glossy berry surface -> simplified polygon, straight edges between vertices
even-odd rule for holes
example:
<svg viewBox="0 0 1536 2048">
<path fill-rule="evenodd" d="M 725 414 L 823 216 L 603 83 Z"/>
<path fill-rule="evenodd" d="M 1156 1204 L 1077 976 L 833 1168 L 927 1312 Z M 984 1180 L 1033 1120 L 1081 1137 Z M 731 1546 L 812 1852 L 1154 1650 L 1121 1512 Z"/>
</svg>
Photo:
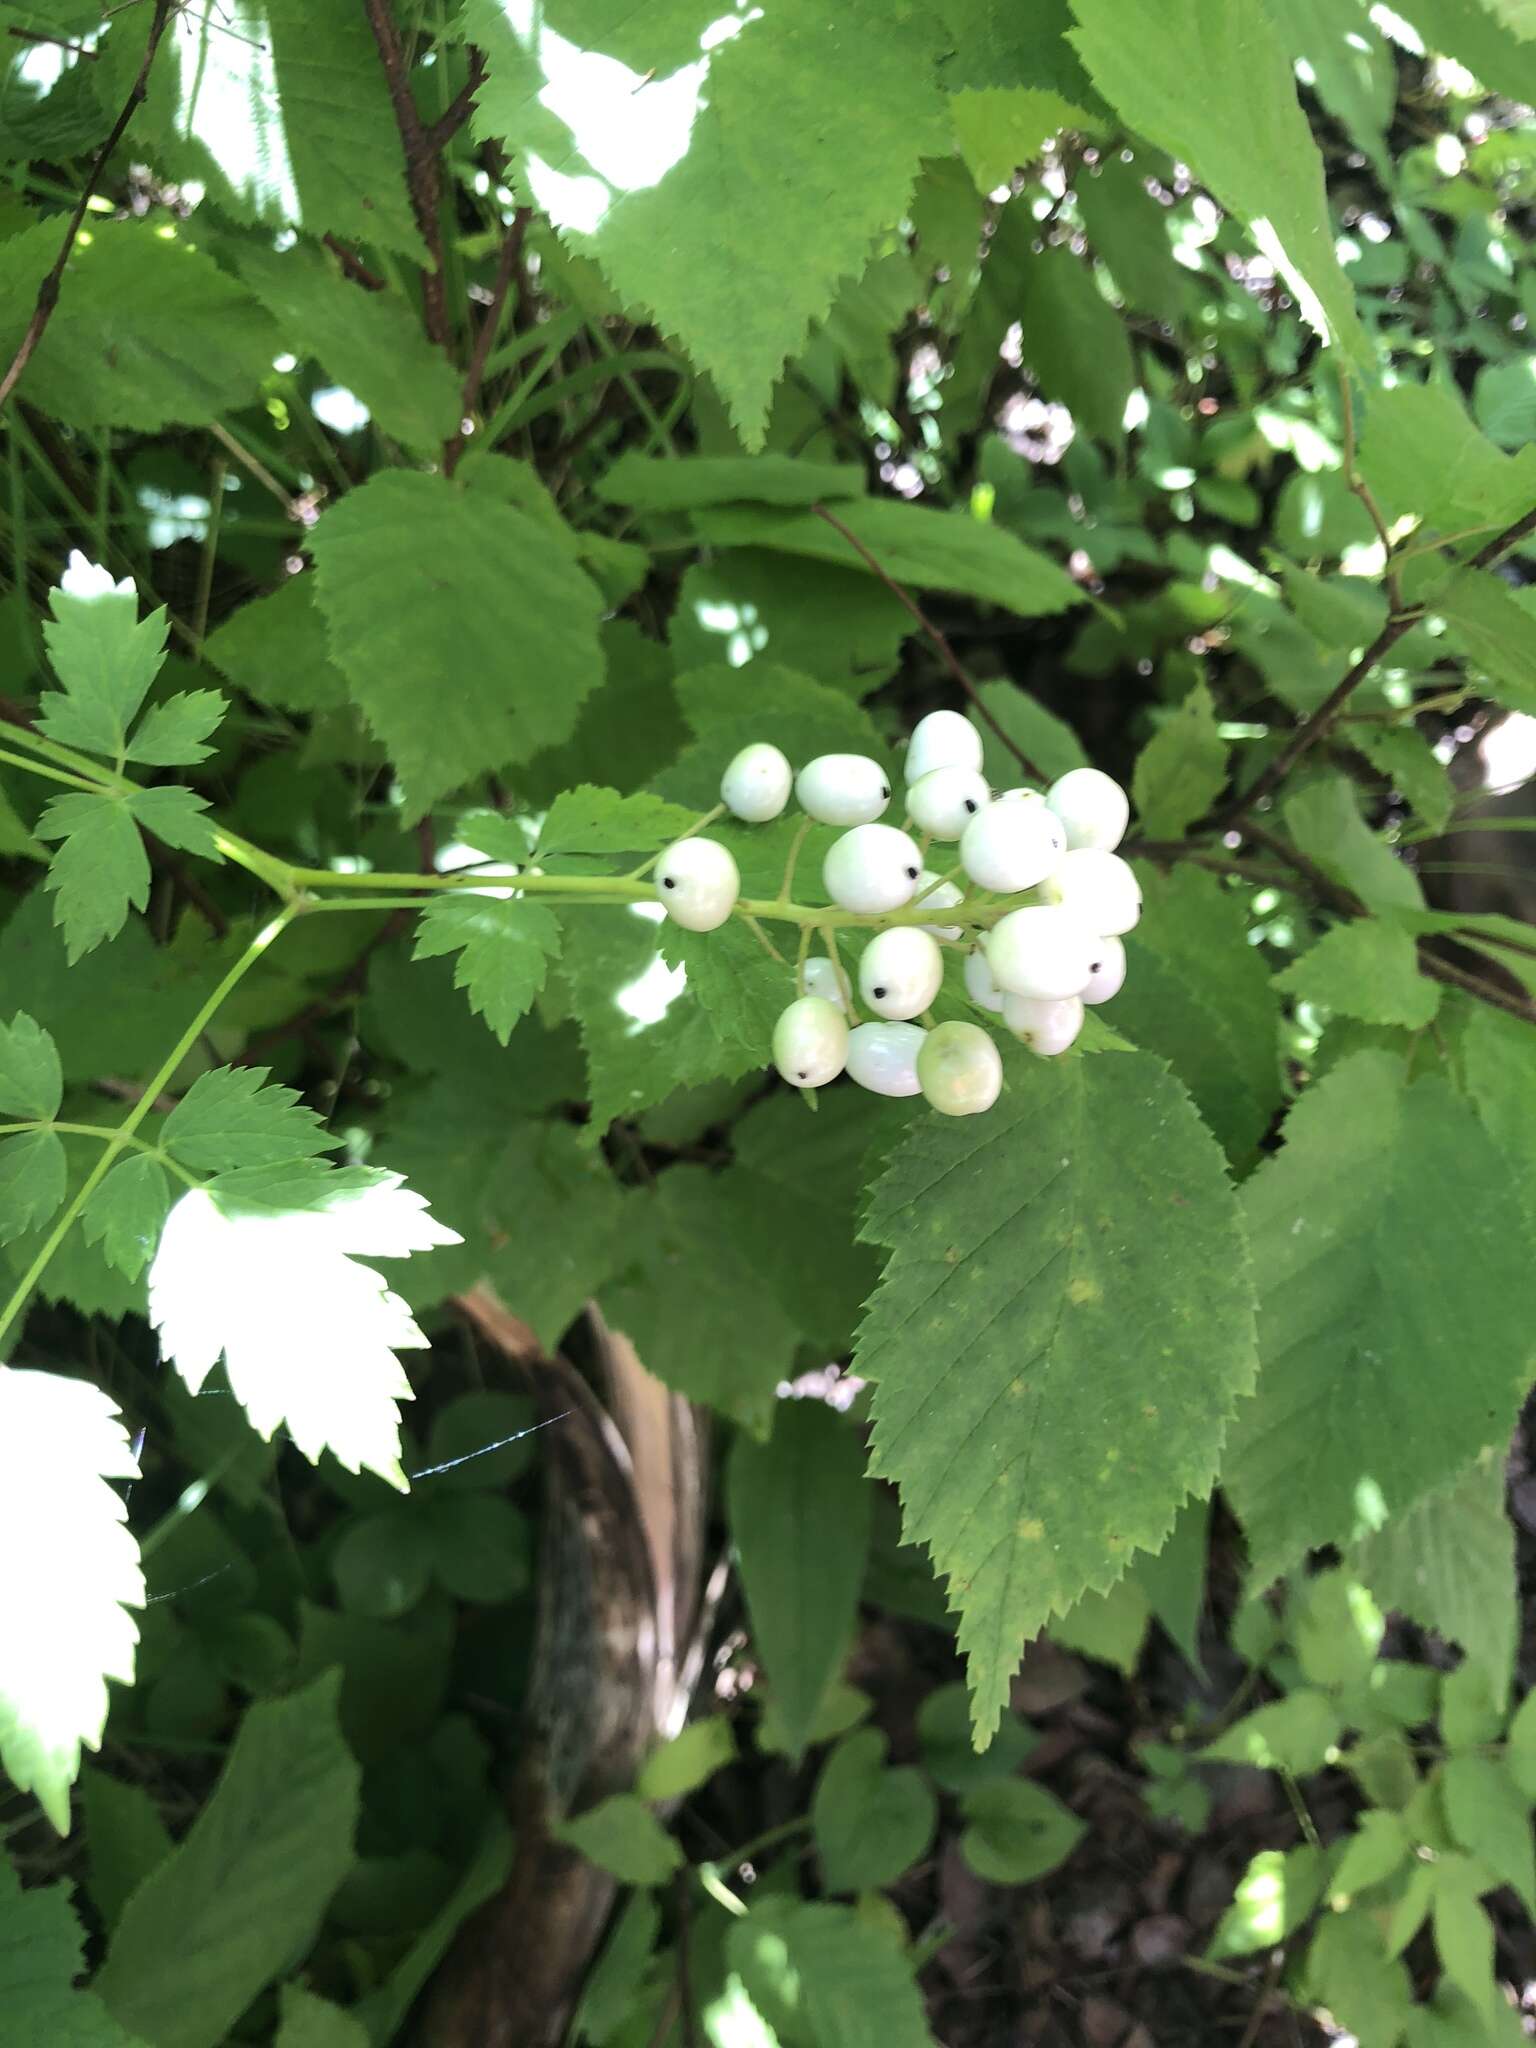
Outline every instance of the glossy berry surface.
<svg viewBox="0 0 1536 2048">
<path fill-rule="evenodd" d="M 984 948 L 978 946 L 967 955 L 964 968 L 964 978 L 967 991 L 973 1001 L 983 1008 L 995 1014 L 1001 1014 L 1004 1006 L 1004 993 L 998 986 L 991 972 Z"/>
<path fill-rule="evenodd" d="M 943 958 L 936 940 L 922 927 L 895 927 L 876 934 L 865 951 L 859 966 L 859 988 L 864 1004 L 880 1018 L 895 1021 L 910 1020 L 929 1008 L 937 995 L 943 979 Z"/>
<path fill-rule="evenodd" d="M 1039 797 L 1026 793 L 1001 797 L 970 820 L 961 835 L 958 852 L 966 874 L 981 888 L 1011 895 L 1037 885 L 1050 875 L 1066 851 L 1064 832 L 1060 822 Z"/>
<path fill-rule="evenodd" d="M 1095 1005 L 1110 1001 L 1121 989 L 1126 978 L 1127 962 L 1125 947 L 1119 937 L 1107 936 L 1100 938 L 1095 948 L 1090 977 L 1082 992 L 1084 1004 Z"/>
<path fill-rule="evenodd" d="M 1129 864 L 1116 854 L 1091 847 L 1068 852 L 1046 883 L 1044 893 L 1052 901 L 1071 911 L 1087 929 L 1103 936 L 1119 936 L 1136 927 L 1141 915 L 1141 889 Z"/>
<path fill-rule="evenodd" d="M 1084 1007 L 1081 997 L 1043 999 L 1010 994 L 1004 998 L 1003 1016 L 1008 1028 L 1039 1057 L 1053 1057 L 1065 1052 L 1079 1036 L 1084 1020 Z"/>
<path fill-rule="evenodd" d="M 1097 934 L 1087 931 L 1071 913 L 1054 905 L 1025 906 L 1004 916 L 994 927 L 986 943 L 987 962 L 995 980 L 1004 993 L 1051 999 L 1080 995 L 1089 980 L 1097 950 Z"/>
<path fill-rule="evenodd" d="M 979 772 L 982 766 L 983 748 L 980 732 L 963 714 L 941 709 L 929 714 L 919 721 L 911 736 L 904 766 L 905 780 L 909 786 L 931 771 L 942 768 L 958 768 Z"/>
<path fill-rule="evenodd" d="M 744 748 L 733 758 L 722 777 L 720 788 L 721 800 L 735 817 L 749 823 L 767 822 L 780 816 L 787 805 L 793 784 L 793 774 L 789 760 L 778 747 L 765 743 L 755 743 Z"/>
<path fill-rule="evenodd" d="M 820 1087 L 837 1078 L 846 1063 L 850 1031 L 842 1011 L 824 998 L 808 995 L 791 1003 L 780 1015 L 774 1027 L 772 1047 L 774 1065 L 784 1080 L 797 1087 Z"/>
<path fill-rule="evenodd" d="M 917 1064 L 927 1033 L 920 1027 L 910 1022 L 881 1022 L 858 1025 L 849 1035 L 846 1069 L 850 1079 L 871 1092 L 894 1097 L 912 1096 L 920 1092 Z"/>
<path fill-rule="evenodd" d="M 860 914 L 875 915 L 897 910 L 911 901 L 922 873 L 921 856 L 914 840 L 898 828 L 877 822 L 855 827 L 836 840 L 828 850 L 823 865 L 823 881 L 829 898 L 842 908 Z"/>
<path fill-rule="evenodd" d="M 671 920 L 686 929 L 701 932 L 712 931 L 727 921 L 740 894 L 740 878 L 735 860 L 727 848 L 716 841 L 701 837 L 691 837 L 675 842 L 658 860 L 654 882 L 655 893 Z"/>
<path fill-rule="evenodd" d="M 815 758 L 801 769 L 795 781 L 795 795 L 803 810 L 817 822 L 848 828 L 872 822 L 883 815 L 892 794 L 885 771 L 871 758 L 853 754 L 829 754 Z"/>
<path fill-rule="evenodd" d="M 1002 1059 L 994 1042 L 980 1026 L 963 1022 L 947 1022 L 928 1032 L 917 1059 L 917 1073 L 922 1093 L 931 1106 L 943 1115 L 958 1116 L 981 1114 L 992 1107 L 1002 1089 Z"/>
<path fill-rule="evenodd" d="M 1047 803 L 1063 824 L 1069 849 L 1092 848 L 1110 851 L 1120 844 L 1129 821 L 1129 803 L 1125 791 L 1111 777 L 1097 769 L 1086 767 L 1072 770 L 1052 784 L 1046 795 Z"/>
<path fill-rule="evenodd" d="M 823 998 L 846 1013 L 848 984 L 832 961 L 823 955 L 806 959 L 801 978 L 806 995 Z"/>
<path fill-rule="evenodd" d="M 939 841 L 951 842 L 959 839 L 968 822 L 991 802 L 990 788 L 983 776 L 974 770 L 956 767 L 936 768 L 909 785 L 906 796 L 908 815 L 916 827 Z"/>
</svg>

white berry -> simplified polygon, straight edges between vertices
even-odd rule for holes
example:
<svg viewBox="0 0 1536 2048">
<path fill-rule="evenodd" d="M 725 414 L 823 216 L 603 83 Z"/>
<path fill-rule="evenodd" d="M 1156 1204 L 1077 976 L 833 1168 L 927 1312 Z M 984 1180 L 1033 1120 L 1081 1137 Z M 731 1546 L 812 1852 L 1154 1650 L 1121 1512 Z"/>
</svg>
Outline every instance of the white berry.
<svg viewBox="0 0 1536 2048">
<path fill-rule="evenodd" d="M 963 893 L 954 883 L 942 880 L 934 871 L 924 868 L 921 873 L 915 890 L 915 901 L 918 908 L 941 910 L 949 908 L 963 901 Z M 919 928 L 939 940 L 955 940 L 962 936 L 962 927 L 955 925 L 930 924 Z"/>
<path fill-rule="evenodd" d="M 897 910 L 911 901 L 922 873 L 921 857 L 915 841 L 897 827 L 869 822 L 844 833 L 828 850 L 823 865 L 823 882 L 830 899 L 840 907 L 859 914 L 882 914 Z"/>
<path fill-rule="evenodd" d="M 789 761 L 780 749 L 768 743 L 755 743 L 741 750 L 730 762 L 722 777 L 720 792 L 723 803 L 734 816 L 748 823 L 762 823 L 776 818 L 784 811 L 792 788 L 793 774 Z"/>
<path fill-rule="evenodd" d="M 1133 870 L 1119 855 L 1101 849 L 1086 847 L 1068 852 L 1046 882 L 1044 894 L 1053 902 L 1066 907 L 1090 932 L 1112 936 L 1127 933 L 1140 921 L 1142 895 Z"/>
<path fill-rule="evenodd" d="M 1094 951 L 1092 971 L 1089 981 L 1082 991 L 1082 1002 L 1091 1005 L 1106 1003 L 1118 994 L 1125 981 L 1127 961 L 1124 945 L 1118 937 L 1107 936 L 1099 939 Z"/>
<path fill-rule="evenodd" d="M 1047 793 L 1046 801 L 1064 825 L 1070 849 L 1093 848 L 1110 851 L 1120 844 L 1129 820 L 1129 803 L 1125 791 L 1110 776 L 1093 767 L 1074 769 L 1054 782 Z"/>
<path fill-rule="evenodd" d="M 920 1093 L 917 1063 L 924 1043 L 929 1034 L 916 1024 L 903 1021 L 860 1024 L 849 1035 L 846 1064 L 847 1075 L 858 1085 L 878 1094 L 899 1097 Z"/>
<path fill-rule="evenodd" d="M 1002 1086 L 1001 1056 L 988 1034 L 978 1026 L 963 1022 L 946 1022 L 928 1032 L 917 1059 L 917 1072 L 922 1094 L 934 1109 L 951 1117 L 983 1113 L 996 1102 Z"/>
<path fill-rule="evenodd" d="M 972 1000 L 982 1007 L 994 1013 L 1001 1014 L 1004 1007 L 1004 994 L 994 981 L 984 949 L 979 946 L 967 954 L 964 970 L 965 985 Z"/>
<path fill-rule="evenodd" d="M 655 875 L 655 893 L 671 920 L 686 929 L 701 932 L 716 929 L 729 918 L 741 891 L 737 864 L 728 849 L 716 841 L 701 837 L 689 837 L 674 843 L 661 857 Z"/>
<path fill-rule="evenodd" d="M 860 993 L 865 1003 L 880 1018 L 902 1021 L 917 1017 L 931 1006 L 943 981 L 943 958 L 936 940 L 920 926 L 894 927 L 876 934 L 866 949 L 859 964 Z"/>
<path fill-rule="evenodd" d="M 791 1003 L 780 1015 L 773 1031 L 772 1052 L 775 1068 L 786 1081 L 797 1087 L 821 1087 L 834 1079 L 845 1069 L 850 1035 L 848 1024 L 841 1010 L 822 997 L 806 996 Z"/>
<path fill-rule="evenodd" d="M 1028 793 L 1003 797 L 970 819 L 960 838 L 959 857 L 967 875 L 980 887 L 1010 895 L 1039 884 L 1050 875 L 1066 851 L 1063 827 L 1041 799 Z"/>
<path fill-rule="evenodd" d="M 932 769 L 909 785 L 906 798 L 908 814 L 918 828 L 941 842 L 958 840 L 970 820 L 990 802 L 990 789 L 984 777 L 974 770 L 958 767 Z"/>
<path fill-rule="evenodd" d="M 1084 1006 L 1081 998 L 1043 999 L 1009 994 L 1004 1001 L 1003 1016 L 1008 1028 L 1038 1056 L 1051 1057 L 1065 1052 L 1080 1034 L 1084 1019 Z"/>
<path fill-rule="evenodd" d="M 800 806 L 816 821 L 833 826 L 850 827 L 869 823 L 881 817 L 892 795 L 885 771 L 871 758 L 853 754 L 829 754 L 815 758 L 800 770 L 794 785 Z"/>
<path fill-rule="evenodd" d="M 1050 999 L 1079 995 L 1090 979 L 1098 945 L 1097 935 L 1085 928 L 1071 912 L 1053 905 L 1028 906 L 1006 914 L 994 927 L 986 943 L 987 962 L 998 987 L 1007 993 Z"/>
<path fill-rule="evenodd" d="M 802 977 L 805 994 L 829 1001 L 838 1009 L 847 1012 L 847 985 L 843 976 L 829 958 L 816 955 L 805 962 Z"/>
<path fill-rule="evenodd" d="M 911 736 L 905 762 L 905 780 L 909 786 L 930 771 L 940 768 L 955 767 L 979 771 L 984 760 L 981 734 L 968 718 L 954 711 L 940 710 L 929 714 L 919 721 Z"/>
</svg>

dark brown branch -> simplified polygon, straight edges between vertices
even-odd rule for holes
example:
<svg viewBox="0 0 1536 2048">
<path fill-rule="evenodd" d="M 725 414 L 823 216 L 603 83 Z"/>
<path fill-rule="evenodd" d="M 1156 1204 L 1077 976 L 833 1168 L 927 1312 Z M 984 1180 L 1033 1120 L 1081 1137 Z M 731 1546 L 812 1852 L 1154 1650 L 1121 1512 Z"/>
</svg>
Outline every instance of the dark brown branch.
<svg viewBox="0 0 1536 2048">
<path fill-rule="evenodd" d="M 332 234 L 328 232 L 322 236 L 323 243 L 337 259 L 344 273 L 353 281 L 368 291 L 381 292 L 387 289 L 386 281 L 366 266 L 354 251 L 350 250 Z"/>
<path fill-rule="evenodd" d="M 1528 999 L 1515 995 L 1429 951 L 1426 943 L 1421 940 L 1418 957 L 1421 970 L 1436 981 L 1459 988 L 1480 1000 L 1505 1011 L 1528 1023 L 1536 1024 L 1536 1006 Z"/>
<path fill-rule="evenodd" d="M 173 11 L 173 0 L 157 0 L 142 61 L 119 115 L 93 161 L 83 189 L 71 215 L 58 256 L 39 287 L 33 311 L 19 345 L 0 382 L 0 408 L 6 402 L 42 338 L 57 303 L 65 268 L 104 169 L 145 95 L 149 73 Z"/>
<path fill-rule="evenodd" d="M 1299 728 L 1288 743 L 1255 780 L 1251 786 L 1220 813 L 1215 822 L 1219 828 L 1237 825 L 1255 805 L 1272 795 L 1303 756 L 1328 733 L 1347 700 L 1372 669 L 1417 621 L 1420 614 L 1393 609 L 1376 638 Z M 1463 567 L 1485 569 L 1536 530 L 1536 507 L 1491 539 Z"/>
<path fill-rule="evenodd" d="M 893 578 L 855 533 L 824 505 L 818 502 L 811 507 L 812 512 L 835 530 L 856 552 L 868 567 L 899 601 L 929 639 L 947 670 L 959 684 L 977 713 L 1029 775 L 1040 781 L 1047 780 L 1042 771 L 1007 732 L 983 700 L 977 686 L 959 660 L 946 636 L 929 618 L 905 588 Z"/>
<path fill-rule="evenodd" d="M 434 151 L 441 151 L 465 123 L 473 108 L 475 97 L 485 80 L 486 65 L 483 53 L 477 48 L 471 47 L 468 81 L 443 114 L 424 131 L 428 143 Z"/>
<path fill-rule="evenodd" d="M 463 389 L 460 406 L 460 426 L 444 448 L 444 474 L 451 477 L 462 454 L 466 439 L 463 422 L 471 417 L 478 400 L 488 361 L 509 292 L 518 270 L 523 244 L 533 209 L 522 206 L 516 210 L 502 245 L 490 300 L 476 338 Z"/>
<path fill-rule="evenodd" d="M 389 0 L 362 0 L 377 47 L 404 152 L 407 187 L 417 227 L 428 252 L 428 266 L 423 272 L 423 321 L 429 339 L 446 349 L 450 336 L 445 289 L 444 248 L 440 222 L 441 178 L 437 148 L 419 114 L 411 88 L 407 60 Z"/>
<path fill-rule="evenodd" d="M 8 27 L 7 33 L 10 37 L 30 43 L 55 47 L 78 58 L 97 62 L 99 52 L 78 43 L 13 25 Z"/>
</svg>

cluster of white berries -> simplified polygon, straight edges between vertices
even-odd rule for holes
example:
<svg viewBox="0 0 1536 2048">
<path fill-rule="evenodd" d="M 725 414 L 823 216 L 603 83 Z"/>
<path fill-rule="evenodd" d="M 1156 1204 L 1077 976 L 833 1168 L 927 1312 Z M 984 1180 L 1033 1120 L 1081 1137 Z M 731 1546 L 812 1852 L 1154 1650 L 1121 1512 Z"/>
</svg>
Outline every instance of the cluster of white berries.
<svg viewBox="0 0 1536 2048">
<path fill-rule="evenodd" d="M 1072 770 L 1043 793 L 1020 787 L 994 795 L 981 772 L 983 740 L 969 718 L 941 710 L 922 719 L 911 737 L 905 764 L 907 822 L 929 843 L 957 842 L 959 868 L 977 893 L 1008 897 L 1034 891 L 1033 901 L 1002 912 L 964 962 L 968 996 L 1042 1057 L 1067 1051 L 1083 1026 L 1084 1006 L 1109 1001 L 1126 976 L 1122 936 L 1138 922 L 1142 898 L 1133 871 L 1116 852 L 1130 815 L 1124 790 L 1092 767 Z M 892 1096 L 920 1094 L 945 1115 L 974 1114 L 993 1106 L 1002 1086 L 1001 1059 L 989 1034 L 976 1024 L 952 1020 L 925 1028 L 915 1021 L 931 1009 L 943 981 L 942 943 L 961 940 L 962 926 L 902 921 L 877 931 L 858 962 L 858 994 L 878 1022 L 852 1023 L 853 988 L 834 959 L 810 958 L 801 972 L 801 993 L 780 1016 L 773 1035 L 773 1064 L 796 1087 L 819 1088 L 846 1071 L 861 1087 Z M 778 747 L 761 743 L 746 747 L 730 763 L 721 782 L 722 805 L 736 818 L 758 824 L 781 816 L 793 791 L 808 818 L 845 829 L 825 854 L 822 883 L 833 905 L 867 917 L 889 916 L 915 906 L 940 912 L 966 899 L 953 881 L 924 866 L 924 851 L 908 830 L 880 822 L 893 793 L 876 761 L 852 753 L 819 756 L 796 773 Z M 727 847 L 696 835 L 673 844 L 657 863 L 656 893 L 671 919 L 693 931 L 713 930 L 729 917 L 741 894 L 738 868 Z"/>
</svg>

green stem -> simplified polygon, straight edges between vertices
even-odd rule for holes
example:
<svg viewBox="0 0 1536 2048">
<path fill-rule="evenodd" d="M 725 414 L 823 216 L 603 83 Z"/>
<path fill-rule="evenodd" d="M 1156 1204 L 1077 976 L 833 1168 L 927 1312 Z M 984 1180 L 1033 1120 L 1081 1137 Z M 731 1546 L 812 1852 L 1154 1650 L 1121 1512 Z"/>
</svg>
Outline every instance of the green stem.
<svg viewBox="0 0 1536 2048">
<path fill-rule="evenodd" d="M 791 898 L 799 856 L 812 822 L 811 818 L 807 817 L 802 819 L 792 839 L 777 900 L 788 902 Z"/>
<path fill-rule="evenodd" d="M 132 1143 L 137 1130 L 223 1003 L 301 909 L 300 904 L 290 903 L 258 933 L 199 1009 L 120 1126 L 111 1133 L 94 1168 L 56 1222 L 0 1312 L 0 1345 L 6 1337 L 59 1247 L 120 1154 Z"/>
<path fill-rule="evenodd" d="M 110 1142 L 119 1136 L 120 1127 L 51 1120 L 0 1124 L 0 1137 L 37 1130 L 48 1130 L 63 1135 L 75 1135 Z M 181 1180 L 190 1188 L 200 1185 L 196 1177 L 185 1170 L 158 1146 L 150 1141 L 131 1136 L 127 1141 L 133 1148 L 156 1160 L 163 1168 Z"/>
<path fill-rule="evenodd" d="M 0 763 L 19 768 L 49 780 L 93 794 L 101 793 L 100 782 L 87 781 L 84 777 L 50 766 L 23 754 L 15 753 L 6 748 L 0 748 Z"/>
</svg>

